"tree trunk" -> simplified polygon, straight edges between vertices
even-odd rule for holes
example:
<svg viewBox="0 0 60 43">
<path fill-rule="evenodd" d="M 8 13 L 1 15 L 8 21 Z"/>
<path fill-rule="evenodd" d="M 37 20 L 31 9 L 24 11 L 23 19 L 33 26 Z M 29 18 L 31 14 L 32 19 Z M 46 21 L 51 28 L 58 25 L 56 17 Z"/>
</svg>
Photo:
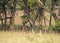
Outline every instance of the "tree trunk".
<svg viewBox="0 0 60 43">
<path fill-rule="evenodd" d="M 1 25 L 1 31 L 3 28 L 3 20 L 1 14 L 2 13 L 0 13 Z"/>
<path fill-rule="evenodd" d="M 6 6 L 6 1 L 4 0 L 4 1 L 3 7 L 4 11 L 3 15 L 4 13 L 4 19 L 5 17 L 4 22 L 4 30 L 6 30 L 6 26 L 7 18 L 6 20 L 7 16 L 6 12 L 6 8 L 5 4 Z"/>
<path fill-rule="evenodd" d="M 10 30 L 14 30 L 14 15 L 12 15 L 12 17 L 10 19 Z"/>
<path fill-rule="evenodd" d="M 13 3 L 13 5 L 11 7 L 11 13 L 10 24 L 10 30 L 14 30 L 14 20 L 16 8 L 16 0 L 14 0 Z"/>
<path fill-rule="evenodd" d="M 52 14 L 50 14 L 50 19 L 49 26 L 51 26 L 52 18 Z"/>
<path fill-rule="evenodd" d="M 21 31 L 25 31 L 26 27 L 25 28 L 25 23 L 23 21 L 23 25 Z"/>
<path fill-rule="evenodd" d="M 7 17 L 6 10 L 4 13 L 4 19 L 5 17 L 4 22 L 4 30 L 6 30 L 6 29 Z"/>
</svg>

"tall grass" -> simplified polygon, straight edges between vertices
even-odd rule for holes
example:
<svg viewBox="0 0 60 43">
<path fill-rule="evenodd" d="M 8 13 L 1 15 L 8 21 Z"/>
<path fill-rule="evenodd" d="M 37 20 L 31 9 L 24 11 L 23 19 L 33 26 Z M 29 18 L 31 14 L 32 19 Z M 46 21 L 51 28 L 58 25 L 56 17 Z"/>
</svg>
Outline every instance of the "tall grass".
<svg viewBox="0 0 60 43">
<path fill-rule="evenodd" d="M 6 32 L 2 31 L 1 33 L 0 31 L 0 43 L 60 43 L 60 34 L 56 33 L 48 33 L 50 34 L 44 33 L 40 33 L 42 32 L 34 34 L 30 32 L 16 32 L 10 31 L 12 32 Z"/>
</svg>

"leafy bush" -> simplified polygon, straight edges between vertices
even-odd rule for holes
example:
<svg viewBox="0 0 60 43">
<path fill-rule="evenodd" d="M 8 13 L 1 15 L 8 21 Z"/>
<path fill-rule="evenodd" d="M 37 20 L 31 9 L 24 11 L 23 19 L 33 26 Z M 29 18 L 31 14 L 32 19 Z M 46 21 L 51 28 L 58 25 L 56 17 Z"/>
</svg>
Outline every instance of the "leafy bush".
<svg viewBox="0 0 60 43">
<path fill-rule="evenodd" d="M 53 31 L 60 32 L 60 21 L 57 21 L 55 26 L 51 26 L 49 27 L 51 32 Z"/>
<path fill-rule="evenodd" d="M 59 33 L 60 31 L 60 21 L 57 21 L 55 27 L 55 28 Z"/>
<path fill-rule="evenodd" d="M 37 3 L 39 1 L 35 0 L 28 0 L 28 4 L 30 7 Z"/>
</svg>

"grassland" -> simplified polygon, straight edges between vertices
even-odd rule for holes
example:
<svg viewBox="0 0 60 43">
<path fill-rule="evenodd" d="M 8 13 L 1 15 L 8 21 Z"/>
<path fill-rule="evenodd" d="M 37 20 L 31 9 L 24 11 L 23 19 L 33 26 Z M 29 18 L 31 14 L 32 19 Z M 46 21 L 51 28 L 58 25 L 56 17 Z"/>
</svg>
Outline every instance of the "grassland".
<svg viewBox="0 0 60 43">
<path fill-rule="evenodd" d="M 30 32 L 11 32 L 13 31 L 9 32 L 5 32 L 3 31 L 1 32 L 0 30 L 0 43 L 60 43 L 60 34 L 56 33 L 52 33 L 46 34 L 48 33 L 40 33 L 42 32 L 34 34 Z"/>
<path fill-rule="evenodd" d="M 42 32 L 34 34 L 30 32 L 14 32 L 16 31 L 11 32 L 13 31 L 9 32 L 0 31 L 0 43 L 60 43 L 60 34 L 58 33 L 47 33 L 49 34 L 45 33 L 40 33 Z M 19 14 L 15 16 L 15 22 L 16 26 L 18 23 L 19 25 L 22 24 L 22 18 L 21 17 L 23 14 L 24 13 L 20 11 L 16 13 Z M 46 19 L 47 22 L 47 26 L 49 22 L 49 15 L 46 15 L 46 17 L 48 18 L 48 22 Z M 54 23 L 55 22 L 51 23 L 54 24 Z"/>
</svg>

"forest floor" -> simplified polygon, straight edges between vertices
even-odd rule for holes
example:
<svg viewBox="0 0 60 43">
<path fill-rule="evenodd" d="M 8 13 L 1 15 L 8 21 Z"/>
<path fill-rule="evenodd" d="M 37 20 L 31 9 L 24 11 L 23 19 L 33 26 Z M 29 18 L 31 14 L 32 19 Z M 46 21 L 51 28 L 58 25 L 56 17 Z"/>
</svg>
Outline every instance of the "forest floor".
<svg viewBox="0 0 60 43">
<path fill-rule="evenodd" d="M 58 33 L 41 33 L 43 32 L 33 34 L 32 32 L 20 32 L 10 31 L 8 32 L 0 31 L 0 43 L 60 43 L 60 34 Z"/>
</svg>

